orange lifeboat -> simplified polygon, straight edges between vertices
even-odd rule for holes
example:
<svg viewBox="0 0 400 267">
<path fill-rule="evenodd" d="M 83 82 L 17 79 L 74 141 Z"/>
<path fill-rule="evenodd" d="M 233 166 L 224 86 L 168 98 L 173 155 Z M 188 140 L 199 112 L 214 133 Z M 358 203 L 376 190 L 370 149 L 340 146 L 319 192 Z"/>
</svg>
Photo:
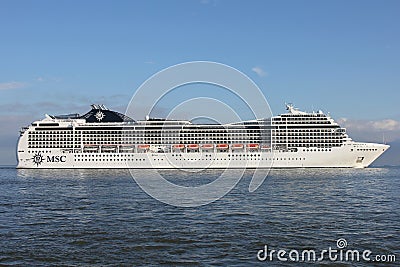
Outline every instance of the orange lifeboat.
<svg viewBox="0 0 400 267">
<path fill-rule="evenodd" d="M 183 144 L 177 144 L 173 145 L 173 148 L 176 149 L 184 149 L 185 147 L 185 145 Z"/>
<path fill-rule="evenodd" d="M 220 149 L 227 149 L 229 147 L 228 144 L 217 144 L 217 148 Z"/>
<path fill-rule="evenodd" d="M 242 144 L 233 144 L 231 145 L 232 149 L 241 149 L 245 146 Z"/>
<path fill-rule="evenodd" d="M 186 146 L 190 149 L 198 149 L 199 147 L 199 145 L 197 144 L 190 144 Z"/>
<path fill-rule="evenodd" d="M 138 145 L 138 149 L 149 149 L 150 147 L 150 145 Z"/>
<path fill-rule="evenodd" d="M 247 144 L 247 148 L 253 149 L 257 149 L 259 146 L 259 144 Z"/>
<path fill-rule="evenodd" d="M 214 145 L 212 144 L 204 144 L 200 147 L 202 147 L 202 149 L 213 149 L 214 147 Z"/>
</svg>

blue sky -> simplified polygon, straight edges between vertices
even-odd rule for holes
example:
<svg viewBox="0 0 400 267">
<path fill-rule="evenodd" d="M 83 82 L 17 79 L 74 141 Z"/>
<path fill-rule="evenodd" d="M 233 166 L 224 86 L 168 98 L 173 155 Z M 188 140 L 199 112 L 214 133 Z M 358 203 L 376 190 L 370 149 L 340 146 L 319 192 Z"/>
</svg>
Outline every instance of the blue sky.
<svg viewBox="0 0 400 267">
<path fill-rule="evenodd" d="M 400 76 L 400 1 L 229 1 L 225 0 L 173 1 L 17 1 L 1 1 L 0 19 L 0 122 L 7 125 L 0 131 L 0 164 L 13 164 L 15 160 L 14 152 L 18 129 L 47 113 L 52 114 L 86 112 L 90 103 L 103 103 L 115 109 L 124 110 L 136 88 L 153 74 L 169 66 L 187 61 L 202 60 L 221 62 L 242 71 L 255 81 L 267 97 L 274 114 L 281 113 L 285 102 L 292 102 L 302 109 L 311 110 L 323 109 L 342 121 L 349 129 L 354 128 L 354 139 L 377 139 L 385 131 L 391 142 L 400 139 L 400 112 L 398 107 Z M 372 134 L 362 134 L 369 129 Z"/>
</svg>

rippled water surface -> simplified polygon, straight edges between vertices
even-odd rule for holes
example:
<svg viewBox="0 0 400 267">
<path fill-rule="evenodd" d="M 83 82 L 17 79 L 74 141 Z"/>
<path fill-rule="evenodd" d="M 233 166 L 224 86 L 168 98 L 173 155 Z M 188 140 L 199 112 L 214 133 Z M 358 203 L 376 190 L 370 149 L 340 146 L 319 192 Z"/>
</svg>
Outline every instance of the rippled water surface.
<svg viewBox="0 0 400 267">
<path fill-rule="evenodd" d="M 245 176 L 229 194 L 214 203 L 196 208 L 178 208 L 161 203 L 145 194 L 131 177 L 128 171 L 122 170 L 17 170 L 10 168 L 2 168 L 0 174 L 0 264 L 19 265 L 61 265 L 98 266 L 110 265 L 221 266 L 262 266 L 281 265 L 282 261 L 258 262 L 256 253 L 266 245 L 272 249 L 312 249 L 321 250 L 336 246 L 336 239 L 343 238 L 347 239 L 349 249 L 370 250 L 375 254 L 395 254 L 399 264 L 400 254 L 400 168 L 340 169 L 311 169 L 273 170 L 261 186 L 253 193 L 248 192 L 252 171 L 246 172 Z M 169 180 L 178 184 L 196 185 L 211 181 L 218 177 L 218 170 L 184 175 L 180 172 L 164 171 Z M 356 263 L 345 263 L 341 266 L 352 266 Z M 323 265 L 330 266 L 333 262 L 325 261 Z M 285 263 L 297 267 L 299 263 Z M 365 261 L 357 264 L 363 266 Z"/>
</svg>

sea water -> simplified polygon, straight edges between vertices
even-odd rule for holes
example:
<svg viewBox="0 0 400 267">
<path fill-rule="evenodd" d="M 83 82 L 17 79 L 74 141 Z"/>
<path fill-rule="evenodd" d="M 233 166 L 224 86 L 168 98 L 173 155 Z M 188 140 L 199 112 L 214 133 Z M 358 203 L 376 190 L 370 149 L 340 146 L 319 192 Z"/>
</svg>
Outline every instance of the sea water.
<svg viewBox="0 0 400 267">
<path fill-rule="evenodd" d="M 180 266 L 298 266 L 308 262 L 296 262 L 296 252 L 289 257 L 289 251 L 315 250 L 318 257 L 321 251 L 328 248 L 337 249 L 339 238 L 346 241 L 345 249 L 362 251 L 370 250 L 372 255 L 396 255 L 396 261 L 384 266 L 395 266 L 400 261 L 400 168 L 334 169 L 279 169 L 271 171 L 261 186 L 251 194 L 248 189 L 253 171 L 247 171 L 234 189 L 222 198 L 210 204 L 194 208 L 184 208 L 167 205 L 147 195 L 135 182 L 128 170 L 17 170 L 13 168 L 1 168 L 0 176 L 0 264 L 14 265 L 89 266 L 121 265 L 142 266 L 149 265 Z M 217 179 L 221 171 L 211 170 L 199 172 L 159 171 L 172 182 L 186 186 L 197 186 Z M 349 262 L 342 259 L 342 266 L 366 266 L 372 263 L 362 260 Z M 266 245 L 269 252 L 281 250 L 287 252 L 279 260 L 276 253 L 270 258 L 263 258 Z M 320 263 L 327 266 L 338 264 L 326 257 Z"/>
</svg>

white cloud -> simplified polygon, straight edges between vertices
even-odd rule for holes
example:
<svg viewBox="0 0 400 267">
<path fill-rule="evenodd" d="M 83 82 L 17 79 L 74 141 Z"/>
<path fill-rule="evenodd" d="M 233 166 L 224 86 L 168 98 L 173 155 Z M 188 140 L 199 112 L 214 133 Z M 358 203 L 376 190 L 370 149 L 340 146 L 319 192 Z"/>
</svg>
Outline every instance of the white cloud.
<svg viewBox="0 0 400 267">
<path fill-rule="evenodd" d="M 341 118 L 336 121 L 342 126 L 346 128 L 348 133 L 354 140 L 367 141 L 382 142 L 383 136 L 385 136 L 386 141 L 390 142 L 396 140 L 400 140 L 400 122 L 396 120 L 392 119 L 374 120 L 354 120 L 345 118 Z"/>
<path fill-rule="evenodd" d="M 0 83 L 0 90 L 9 90 L 23 88 L 27 86 L 27 84 L 22 82 L 18 82 L 12 81 L 14 82 L 10 82 Z"/>
<path fill-rule="evenodd" d="M 258 66 L 254 67 L 253 66 L 252 71 L 255 72 L 258 76 L 263 77 L 267 76 L 267 72 L 265 71 L 260 67 L 256 67 Z"/>
<path fill-rule="evenodd" d="M 380 130 L 389 131 L 400 130 L 400 123 L 397 121 L 390 119 L 386 119 L 386 120 L 371 122 L 372 125 L 375 129 Z"/>
<path fill-rule="evenodd" d="M 400 122 L 392 119 L 387 119 L 374 121 L 358 120 L 353 120 L 345 118 L 340 118 L 339 120 L 338 118 L 338 123 L 346 127 L 355 129 L 359 130 L 372 131 L 400 131 Z"/>
</svg>

